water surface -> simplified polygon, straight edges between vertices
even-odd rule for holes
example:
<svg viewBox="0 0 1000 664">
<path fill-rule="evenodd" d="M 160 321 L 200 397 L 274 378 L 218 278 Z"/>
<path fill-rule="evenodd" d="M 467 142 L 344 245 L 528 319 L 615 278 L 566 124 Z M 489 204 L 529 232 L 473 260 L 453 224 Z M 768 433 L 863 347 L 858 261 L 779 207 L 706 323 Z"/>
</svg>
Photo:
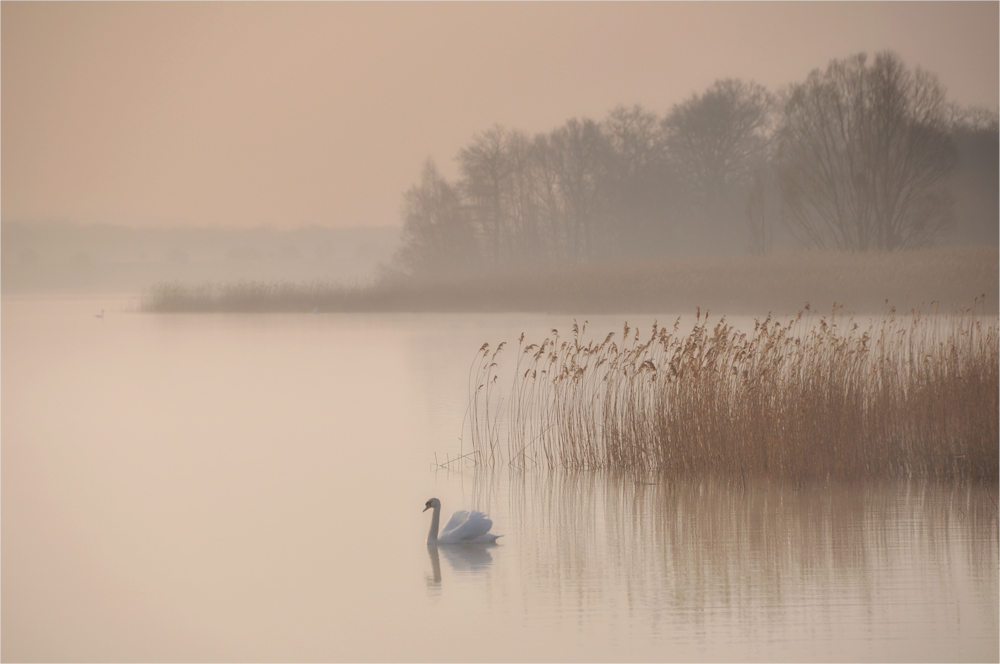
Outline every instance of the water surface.
<svg viewBox="0 0 1000 664">
<path fill-rule="evenodd" d="M 992 661 L 998 660 L 998 543 L 996 489 L 912 482 L 794 487 L 767 483 L 744 485 L 708 480 L 682 482 L 610 473 L 479 471 L 463 462 L 440 464 L 470 450 L 462 436 L 470 366 L 482 342 L 540 340 L 554 327 L 569 333 L 572 318 L 537 315 L 160 315 L 127 313 L 108 299 L 4 299 L 2 306 L 2 647 L 4 660 L 211 661 L 785 660 Z M 428 514 L 420 511 L 432 495 L 443 500 L 445 520 L 456 508 L 487 510 L 503 537 L 495 548 L 427 548 Z M 623 317 L 591 317 L 587 334 L 599 338 L 622 327 Z M 644 337 L 654 317 L 634 317 Z"/>
</svg>

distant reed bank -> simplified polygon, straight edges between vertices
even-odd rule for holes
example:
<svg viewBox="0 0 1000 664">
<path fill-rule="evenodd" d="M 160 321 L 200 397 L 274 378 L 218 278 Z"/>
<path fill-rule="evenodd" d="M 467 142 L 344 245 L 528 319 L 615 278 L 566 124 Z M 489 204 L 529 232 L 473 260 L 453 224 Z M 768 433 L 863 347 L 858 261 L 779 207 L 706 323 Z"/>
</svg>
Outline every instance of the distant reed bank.
<svg viewBox="0 0 1000 664">
<path fill-rule="evenodd" d="M 219 284 L 157 283 L 141 299 L 140 309 L 149 312 L 360 312 L 393 311 L 543 312 L 572 314 L 609 313 L 635 314 L 692 311 L 698 306 L 733 315 L 756 315 L 770 311 L 783 315 L 792 314 L 805 303 L 841 303 L 847 312 L 879 313 L 888 301 L 902 310 L 936 302 L 942 311 L 965 307 L 977 296 L 995 306 L 1000 298 L 998 248 L 968 247 L 885 253 L 865 253 L 805 251 L 756 256 L 678 257 L 651 262 L 577 266 L 555 270 L 511 268 L 503 274 L 465 275 L 434 281 L 391 275 L 366 284 L 348 285 L 324 282 L 243 281 Z"/>
<path fill-rule="evenodd" d="M 739 331 L 722 319 L 710 322 L 699 310 L 691 332 L 655 325 L 645 335 L 625 324 L 622 334 L 585 342 L 585 330 L 574 325 L 571 337 L 552 336 L 531 344 L 522 337 L 517 350 L 483 344 L 471 370 L 469 425 L 472 449 L 462 452 L 484 466 L 545 467 L 616 470 L 673 475 L 705 474 L 746 480 L 763 477 L 797 481 L 908 478 L 997 482 L 998 469 L 998 320 L 994 314 L 982 315 L 974 308 L 956 316 L 886 311 L 883 317 L 858 321 L 837 311 L 820 316 L 807 308 L 785 322 L 768 317 L 756 320 L 752 330 Z"/>
</svg>

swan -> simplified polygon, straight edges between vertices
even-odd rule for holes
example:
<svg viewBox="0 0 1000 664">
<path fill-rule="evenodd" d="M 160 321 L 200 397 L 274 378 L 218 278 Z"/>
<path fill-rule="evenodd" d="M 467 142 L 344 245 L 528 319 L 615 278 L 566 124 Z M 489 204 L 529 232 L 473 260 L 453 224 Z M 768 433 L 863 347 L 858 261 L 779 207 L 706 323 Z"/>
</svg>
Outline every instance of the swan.
<svg viewBox="0 0 1000 664">
<path fill-rule="evenodd" d="M 495 543 L 501 535 L 488 533 L 493 523 L 484 513 L 476 511 L 461 511 L 455 512 L 439 536 L 439 529 L 441 506 L 440 499 L 432 498 L 426 502 L 424 510 L 433 509 L 433 514 L 427 542 L 428 545 L 447 544 L 464 544 L 468 543 L 485 544 Z"/>
</svg>

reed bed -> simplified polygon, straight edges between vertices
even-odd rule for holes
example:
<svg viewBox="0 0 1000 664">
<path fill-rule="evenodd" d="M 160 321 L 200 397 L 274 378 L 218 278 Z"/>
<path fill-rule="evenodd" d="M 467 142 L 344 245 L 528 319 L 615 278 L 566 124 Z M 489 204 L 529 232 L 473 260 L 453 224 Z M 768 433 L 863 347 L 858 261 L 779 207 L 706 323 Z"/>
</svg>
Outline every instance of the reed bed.
<svg viewBox="0 0 1000 664">
<path fill-rule="evenodd" d="M 349 285 L 320 281 L 299 283 L 254 281 L 195 285 L 159 283 L 146 292 L 140 308 L 150 312 L 309 312 L 317 307 L 323 312 L 410 311 L 504 312 L 641 313 L 694 310 L 697 305 L 736 315 L 765 311 L 793 314 L 805 302 L 841 302 L 849 312 L 880 313 L 886 300 L 906 309 L 934 299 L 944 308 L 961 308 L 979 294 L 994 305 L 1000 297 L 999 254 L 995 247 L 955 247 L 884 253 L 804 251 L 755 256 L 673 257 L 653 261 L 569 266 L 513 266 L 501 272 L 476 273 L 437 279 L 403 276 L 387 272 L 369 283 Z"/>
<path fill-rule="evenodd" d="M 344 285 L 320 281 L 299 283 L 283 281 L 271 282 L 248 280 L 226 283 L 206 283 L 195 285 L 174 282 L 156 284 L 145 293 L 140 306 L 141 311 L 160 313 L 258 313 L 328 311 L 372 311 L 386 308 L 387 304 L 372 287 Z"/>
<path fill-rule="evenodd" d="M 748 479 L 762 477 L 796 480 L 922 477 L 998 481 L 998 320 L 973 308 L 955 316 L 915 312 L 899 315 L 893 310 L 863 326 L 837 308 L 820 317 L 807 306 L 784 323 L 769 316 L 742 332 L 721 319 L 714 323 L 698 309 L 693 330 L 681 335 L 679 318 L 671 328 L 654 326 L 646 338 L 626 323 L 621 334 L 584 342 L 585 328 L 574 324 L 571 338 L 562 339 L 556 330 L 540 343 L 525 344 L 522 333 L 513 370 L 501 366 L 506 347 L 481 347 L 470 372 L 471 454 L 480 464 L 622 470 L 635 473 L 706 474 Z"/>
</svg>

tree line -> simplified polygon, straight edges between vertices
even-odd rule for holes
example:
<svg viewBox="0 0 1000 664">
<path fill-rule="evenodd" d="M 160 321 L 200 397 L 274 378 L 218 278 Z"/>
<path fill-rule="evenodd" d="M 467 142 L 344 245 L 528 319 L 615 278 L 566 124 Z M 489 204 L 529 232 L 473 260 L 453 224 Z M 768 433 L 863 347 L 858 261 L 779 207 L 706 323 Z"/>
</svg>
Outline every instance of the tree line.
<svg viewBox="0 0 1000 664">
<path fill-rule="evenodd" d="M 584 263 L 646 260 L 684 253 L 769 252 L 778 234 L 805 248 L 891 251 L 933 245 L 955 220 L 955 200 L 948 183 L 959 161 L 960 146 L 987 147 L 972 168 L 996 171 L 997 113 L 951 104 L 933 73 L 907 68 L 893 52 L 881 52 L 870 60 L 864 53 L 831 62 L 825 71 L 815 70 L 803 81 L 775 94 L 755 82 L 727 78 L 675 105 L 662 117 L 639 106 L 614 108 L 603 120 L 571 119 L 550 132 L 534 134 L 498 125 L 478 133 L 457 155 L 460 178 L 450 183 L 428 159 L 417 183 L 402 196 L 403 242 L 394 260 L 397 268 L 407 274 L 435 277 L 567 266 Z"/>
</svg>

